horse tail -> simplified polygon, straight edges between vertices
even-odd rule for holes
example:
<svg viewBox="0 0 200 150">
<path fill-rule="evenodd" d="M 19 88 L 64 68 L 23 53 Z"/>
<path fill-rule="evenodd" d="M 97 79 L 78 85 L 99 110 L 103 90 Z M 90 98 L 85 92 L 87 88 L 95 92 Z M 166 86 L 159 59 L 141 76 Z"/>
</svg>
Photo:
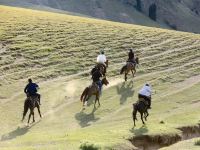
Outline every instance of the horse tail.
<svg viewBox="0 0 200 150">
<path fill-rule="evenodd" d="M 123 66 L 120 72 L 120 74 L 124 74 L 122 73 L 127 69 L 127 65 Z"/>
<path fill-rule="evenodd" d="M 82 103 L 83 99 L 83 98 L 87 93 L 89 89 L 90 88 L 86 87 L 82 94 L 80 99 Z"/>
<path fill-rule="evenodd" d="M 28 110 L 29 106 L 28 108 L 29 102 L 28 100 L 25 100 L 24 104 L 24 108 L 22 121 L 23 121 L 28 111 Z"/>
</svg>

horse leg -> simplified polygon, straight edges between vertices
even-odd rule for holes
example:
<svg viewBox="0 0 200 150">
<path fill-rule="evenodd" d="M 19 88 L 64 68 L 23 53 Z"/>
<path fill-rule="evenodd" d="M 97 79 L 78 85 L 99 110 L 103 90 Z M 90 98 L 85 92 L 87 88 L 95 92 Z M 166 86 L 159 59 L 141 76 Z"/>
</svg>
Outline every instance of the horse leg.
<svg viewBox="0 0 200 150">
<path fill-rule="evenodd" d="M 148 109 L 145 113 L 145 121 L 147 121 L 147 117 L 149 116 Z"/>
<path fill-rule="evenodd" d="M 32 112 L 33 120 L 33 124 L 35 122 L 34 113 L 34 109 Z"/>
<path fill-rule="evenodd" d="M 132 113 L 133 120 L 134 122 L 134 126 L 136 126 L 135 121 L 136 119 L 137 121 L 136 114 L 137 116 L 137 111 L 134 107 L 134 109 Z"/>
<path fill-rule="evenodd" d="M 143 112 L 140 112 L 141 116 L 142 123 L 145 124 L 143 118 Z"/>
<path fill-rule="evenodd" d="M 125 72 L 125 81 L 127 81 L 127 72 Z"/>
<path fill-rule="evenodd" d="M 42 117 L 40 110 L 40 107 L 41 106 L 37 105 L 38 112 L 40 116 L 41 119 Z"/>
<path fill-rule="evenodd" d="M 97 97 L 98 104 L 100 107 L 100 101 L 99 98 L 100 100 L 99 94 L 98 92 Z"/>
<path fill-rule="evenodd" d="M 133 77 L 135 77 L 136 70 L 135 72 L 135 69 L 133 73 L 133 70 L 131 70 Z"/>
<path fill-rule="evenodd" d="M 99 98 L 99 93 L 97 92 L 94 104 L 94 108 L 96 108 L 96 104 L 98 100 L 98 102 L 100 107 Z"/>
<path fill-rule="evenodd" d="M 29 124 L 32 113 L 32 110 L 30 110 L 30 112 L 28 120 L 28 124 Z"/>
</svg>

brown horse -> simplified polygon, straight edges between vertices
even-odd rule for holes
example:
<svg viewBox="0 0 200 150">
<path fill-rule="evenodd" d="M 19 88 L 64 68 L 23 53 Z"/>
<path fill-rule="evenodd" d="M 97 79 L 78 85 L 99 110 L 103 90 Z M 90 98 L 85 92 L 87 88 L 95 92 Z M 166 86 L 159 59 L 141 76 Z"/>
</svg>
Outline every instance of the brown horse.
<svg viewBox="0 0 200 150">
<path fill-rule="evenodd" d="M 108 60 L 105 62 L 105 65 L 104 64 L 101 64 L 99 63 L 97 64 L 97 67 L 100 69 L 100 72 L 102 73 L 103 76 L 105 76 L 106 75 L 106 69 L 108 68 Z M 105 65 L 107 65 L 105 66 Z"/>
<path fill-rule="evenodd" d="M 31 114 L 33 117 L 33 122 L 35 122 L 34 113 L 34 108 L 37 107 L 40 117 L 41 119 L 42 117 L 40 111 L 40 107 L 38 103 L 38 96 L 31 96 L 27 98 L 24 103 L 24 109 L 22 121 L 23 121 L 28 111 L 29 108 L 30 110 L 30 112 L 28 120 L 28 125 L 30 120 Z"/>
<path fill-rule="evenodd" d="M 138 110 L 141 116 L 142 123 L 145 124 L 143 118 L 143 114 L 146 122 L 147 120 L 147 118 L 149 114 L 148 111 L 148 102 L 142 98 L 140 98 L 139 101 L 134 104 L 133 105 L 133 110 L 132 115 L 134 123 L 134 126 L 137 126 L 135 124 L 135 120 L 137 120 L 136 114 L 137 116 L 137 112 Z"/>
<path fill-rule="evenodd" d="M 131 71 L 134 78 L 136 71 L 136 65 L 140 63 L 139 62 L 138 56 L 135 60 L 136 63 L 129 62 L 128 61 L 126 65 L 122 67 L 120 74 L 123 74 L 125 71 L 125 81 L 127 81 L 127 76 L 130 71 Z"/>
<path fill-rule="evenodd" d="M 100 98 L 100 92 L 98 87 L 96 83 L 91 83 L 93 84 L 88 87 L 86 87 L 82 94 L 80 99 L 81 101 L 82 103 L 83 101 L 83 108 L 85 104 L 85 102 L 87 102 L 92 95 L 95 95 L 96 97 L 95 101 L 94 106 L 95 107 L 97 100 L 100 107 L 99 96 Z M 109 83 L 106 78 L 105 76 L 102 80 L 102 85 L 106 85 L 106 87 Z"/>
</svg>

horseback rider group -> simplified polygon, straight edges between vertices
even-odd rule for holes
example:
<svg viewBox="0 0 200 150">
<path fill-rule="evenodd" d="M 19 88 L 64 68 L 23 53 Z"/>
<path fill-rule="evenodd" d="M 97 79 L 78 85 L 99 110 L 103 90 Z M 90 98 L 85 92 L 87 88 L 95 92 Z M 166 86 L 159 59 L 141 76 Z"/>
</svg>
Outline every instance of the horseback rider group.
<svg viewBox="0 0 200 150">
<path fill-rule="evenodd" d="M 105 85 L 109 84 L 105 77 L 106 69 L 108 66 L 108 62 L 104 53 L 104 51 L 101 51 L 99 55 L 97 57 L 97 63 L 93 69 L 91 70 L 92 86 L 94 86 L 98 94 L 96 94 L 96 99 L 99 103 L 99 95 L 101 95 L 102 91 L 102 85 L 105 84 Z M 35 98 L 32 97 L 36 97 L 36 102 L 38 102 L 39 105 L 41 105 L 40 100 L 41 97 L 39 93 L 37 93 L 37 91 L 39 87 L 36 83 L 33 83 L 32 79 L 28 79 L 28 83 L 24 89 L 24 93 L 28 96 L 27 97 L 26 101 L 35 99 Z M 145 84 L 141 89 L 138 94 L 138 97 L 139 101 L 146 101 L 147 109 L 151 109 L 151 98 L 152 90 L 150 85 L 149 84 Z M 135 67 L 136 64 L 138 64 L 138 58 L 135 58 L 135 53 L 134 55 L 133 49 L 130 49 L 128 55 L 127 65 L 129 63 L 129 66 L 134 66 L 131 68 Z M 89 91 L 87 87 L 80 98 L 83 99 L 84 93 Z M 126 69 L 128 65 L 123 67 L 124 68 Z M 103 80 L 100 79 L 104 76 Z M 86 98 L 89 99 L 89 96 Z M 38 108 L 39 114 L 40 112 Z M 132 65 L 130 65 L 131 62 Z M 126 73 L 125 77 L 127 75 Z M 86 102 L 87 104 L 87 99 Z M 123 72 L 123 69 L 122 70 Z M 95 102 L 96 104 L 96 101 Z M 100 103 L 99 104 L 100 106 Z"/>
</svg>

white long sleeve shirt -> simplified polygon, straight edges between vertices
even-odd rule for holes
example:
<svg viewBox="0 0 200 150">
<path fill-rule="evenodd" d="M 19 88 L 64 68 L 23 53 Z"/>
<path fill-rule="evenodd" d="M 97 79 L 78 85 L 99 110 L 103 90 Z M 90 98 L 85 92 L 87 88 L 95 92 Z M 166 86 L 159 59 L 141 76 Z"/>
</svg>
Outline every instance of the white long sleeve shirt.
<svg viewBox="0 0 200 150">
<path fill-rule="evenodd" d="M 152 93 L 152 90 L 150 86 L 147 86 L 145 84 L 139 92 L 139 94 L 150 97 Z"/>
<path fill-rule="evenodd" d="M 97 59 L 97 63 L 102 63 L 103 65 L 106 61 L 106 56 L 102 54 L 101 54 L 99 55 L 98 55 Z"/>
</svg>

